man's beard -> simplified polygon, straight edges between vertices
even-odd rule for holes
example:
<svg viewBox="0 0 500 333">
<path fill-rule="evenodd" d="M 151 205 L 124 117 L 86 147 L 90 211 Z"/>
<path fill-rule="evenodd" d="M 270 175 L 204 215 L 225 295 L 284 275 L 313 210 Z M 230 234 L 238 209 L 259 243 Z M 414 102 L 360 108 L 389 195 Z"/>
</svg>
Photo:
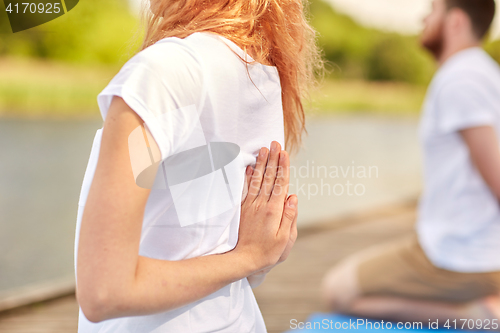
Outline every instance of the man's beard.
<svg viewBox="0 0 500 333">
<path fill-rule="evenodd" d="M 440 27 L 433 37 L 422 41 L 422 46 L 426 49 L 438 60 L 441 56 L 443 51 L 444 43 L 443 31 L 442 27 Z"/>
</svg>

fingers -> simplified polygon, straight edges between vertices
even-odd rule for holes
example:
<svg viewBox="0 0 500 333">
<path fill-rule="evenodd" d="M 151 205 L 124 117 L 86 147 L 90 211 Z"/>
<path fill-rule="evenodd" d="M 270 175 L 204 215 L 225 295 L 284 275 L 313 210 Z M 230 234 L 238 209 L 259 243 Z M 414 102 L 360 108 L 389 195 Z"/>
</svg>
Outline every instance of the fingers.
<svg viewBox="0 0 500 333">
<path fill-rule="evenodd" d="M 261 192 L 261 196 L 267 201 L 271 196 L 277 175 L 279 160 L 280 158 L 281 146 L 277 141 L 273 141 L 271 145 L 271 149 L 269 158 L 265 172 L 263 180 Z"/>
<path fill-rule="evenodd" d="M 262 183 L 262 179 L 264 174 L 267 162 L 268 154 L 268 148 L 261 148 L 259 152 L 254 170 L 250 181 L 248 193 L 247 200 L 251 200 L 254 201 L 259 194 L 261 187 Z"/>
<path fill-rule="evenodd" d="M 269 201 L 275 201 L 276 203 L 283 204 L 286 199 L 288 194 L 289 182 L 289 173 L 290 165 L 288 153 L 285 151 L 280 151 L 279 163 L 277 168 L 277 172 L 275 182 Z"/>
<path fill-rule="evenodd" d="M 251 180 L 253 172 L 254 171 L 252 166 L 247 166 L 245 174 L 245 181 L 242 196 L 241 202 L 243 203 L 245 202 L 248 195 L 249 190 L 251 185 Z"/>
<path fill-rule="evenodd" d="M 287 259 L 296 240 L 298 235 L 297 230 L 298 209 L 298 205 L 297 204 L 297 208 L 295 211 L 295 216 L 291 225 L 289 232 L 288 238 L 288 242 L 286 247 L 278 262 L 279 263 L 283 262 Z M 286 200 L 290 200 L 291 196 Z M 285 238 L 285 236 L 282 237 Z"/>
<path fill-rule="evenodd" d="M 298 232 L 297 233 L 297 228 L 298 212 L 298 198 L 296 207 L 295 216 L 291 226 L 290 233 L 290 238 L 294 243 L 297 238 Z M 289 198 L 290 199 L 291 195 Z"/>
<path fill-rule="evenodd" d="M 290 234 L 292 226 L 298 214 L 298 199 L 296 195 L 291 195 L 285 203 L 280 227 L 278 233 L 284 234 L 288 238 Z"/>
<path fill-rule="evenodd" d="M 281 151 L 281 146 L 277 141 L 272 141 L 270 152 L 266 147 L 261 149 L 257 158 L 256 166 L 250 178 L 247 199 L 254 201 L 258 197 L 265 201 L 274 200 L 283 203 L 288 193 L 289 173 L 289 159 L 288 155 L 285 151 Z"/>
</svg>

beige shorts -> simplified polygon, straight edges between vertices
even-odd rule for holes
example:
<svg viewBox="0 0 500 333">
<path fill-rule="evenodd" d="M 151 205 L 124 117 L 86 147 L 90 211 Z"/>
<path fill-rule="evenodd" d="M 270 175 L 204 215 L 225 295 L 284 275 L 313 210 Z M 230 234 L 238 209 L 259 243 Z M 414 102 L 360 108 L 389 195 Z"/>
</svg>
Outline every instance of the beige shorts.
<svg viewBox="0 0 500 333">
<path fill-rule="evenodd" d="M 500 272 L 478 273 L 460 273 L 437 268 L 431 263 L 418 243 L 417 237 L 413 237 L 367 250 L 359 258 L 357 269 L 359 280 L 359 287 L 362 294 L 366 296 L 389 296 L 451 302 L 467 302 L 495 294 L 500 293 Z"/>
</svg>

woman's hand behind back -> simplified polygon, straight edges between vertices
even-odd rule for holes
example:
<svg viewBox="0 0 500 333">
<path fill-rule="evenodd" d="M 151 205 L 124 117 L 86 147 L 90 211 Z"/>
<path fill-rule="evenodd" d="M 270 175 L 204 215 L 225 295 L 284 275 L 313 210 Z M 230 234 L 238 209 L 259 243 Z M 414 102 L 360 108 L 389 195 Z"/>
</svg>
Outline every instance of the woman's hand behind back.
<svg viewBox="0 0 500 333">
<path fill-rule="evenodd" d="M 286 259 L 297 237 L 296 221 L 297 217 L 297 198 L 294 194 L 288 198 L 289 170 L 290 163 L 287 151 L 282 151 L 279 143 L 273 141 L 270 152 L 265 148 L 260 149 L 255 168 L 248 167 L 246 176 L 249 186 L 248 193 L 242 204 L 238 243 L 234 251 L 244 255 L 253 266 L 254 275 L 262 275 L 266 273 L 273 267 Z"/>
</svg>

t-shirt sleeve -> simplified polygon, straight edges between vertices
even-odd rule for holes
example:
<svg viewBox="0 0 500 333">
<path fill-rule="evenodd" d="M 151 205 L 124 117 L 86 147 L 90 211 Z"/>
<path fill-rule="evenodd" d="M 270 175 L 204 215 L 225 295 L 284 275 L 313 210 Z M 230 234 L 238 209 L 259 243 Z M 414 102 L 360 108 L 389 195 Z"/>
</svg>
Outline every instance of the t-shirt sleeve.
<svg viewBox="0 0 500 333">
<path fill-rule="evenodd" d="M 489 90 L 487 86 L 483 86 L 479 80 L 467 79 L 462 79 L 446 83 L 439 92 L 437 98 L 437 125 L 440 131 L 445 133 L 456 132 L 468 128 L 476 127 L 480 126 L 493 125 L 498 115 L 498 105 L 495 105 L 494 98 L 488 95 Z"/>
<path fill-rule="evenodd" d="M 164 41 L 153 45 L 142 51 L 127 62 L 104 90 L 98 95 L 98 102 L 102 118 L 105 119 L 113 96 L 120 96 L 133 111 L 139 115 L 156 142 L 160 151 L 162 161 L 176 152 L 175 151 L 197 126 L 199 112 L 202 106 L 204 95 L 204 88 L 202 70 L 202 66 L 197 54 L 179 40 L 170 42 Z"/>
</svg>

